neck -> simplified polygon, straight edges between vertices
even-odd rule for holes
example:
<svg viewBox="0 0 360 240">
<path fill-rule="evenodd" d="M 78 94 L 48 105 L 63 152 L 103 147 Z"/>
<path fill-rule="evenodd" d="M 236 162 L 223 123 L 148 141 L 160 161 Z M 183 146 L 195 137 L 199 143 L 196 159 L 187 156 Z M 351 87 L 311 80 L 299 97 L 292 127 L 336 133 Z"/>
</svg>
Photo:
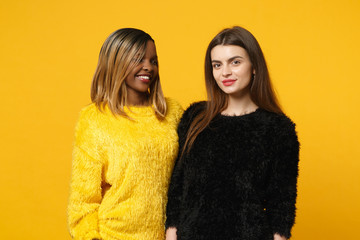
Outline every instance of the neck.
<svg viewBox="0 0 360 240">
<path fill-rule="evenodd" d="M 127 96 L 127 105 L 132 106 L 147 106 L 151 103 L 149 103 L 149 98 L 147 93 L 141 93 L 133 91 L 128 91 Z"/>
<path fill-rule="evenodd" d="M 238 116 L 247 114 L 255 111 L 258 107 L 251 99 L 249 91 L 248 93 L 240 95 L 235 96 L 231 95 L 228 96 L 228 102 L 227 107 L 223 112 L 222 110 L 222 114 L 227 115 L 233 115 Z"/>
</svg>

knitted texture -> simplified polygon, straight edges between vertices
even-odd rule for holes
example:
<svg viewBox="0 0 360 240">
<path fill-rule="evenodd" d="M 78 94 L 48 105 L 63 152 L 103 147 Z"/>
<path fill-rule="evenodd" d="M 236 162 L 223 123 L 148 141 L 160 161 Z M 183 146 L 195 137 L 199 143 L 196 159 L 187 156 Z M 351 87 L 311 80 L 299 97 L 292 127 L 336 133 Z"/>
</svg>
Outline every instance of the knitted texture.
<svg viewBox="0 0 360 240">
<path fill-rule="evenodd" d="M 180 105 L 172 99 L 166 99 L 168 108 L 166 118 L 161 121 L 156 118 L 154 111 L 151 107 L 130 107 L 124 109 L 132 120 L 119 116 L 115 117 L 107 107 L 102 113 L 92 104 L 82 109 L 76 129 L 69 202 L 68 209 L 68 221 L 70 233 L 73 238 L 81 240 L 96 239 L 111 240 L 115 239 L 128 240 L 164 240 L 165 206 L 166 208 L 168 186 L 171 174 L 178 151 L 178 138 L 176 129 L 183 111 Z"/>
<path fill-rule="evenodd" d="M 295 124 L 286 116 L 268 112 L 258 108 L 255 112 L 241 116 L 227 116 L 219 115 L 214 118 L 206 129 L 198 135 L 189 153 L 176 161 L 169 189 L 166 227 L 177 227 L 177 240 L 217 240 L 221 239 L 232 240 L 273 240 L 274 232 L 289 238 L 295 217 L 295 204 L 297 192 L 297 184 L 299 153 L 299 144 L 295 130 Z M 184 114 L 178 128 L 179 142 L 179 152 L 181 152 L 189 125 L 197 114 L 204 109 L 204 102 L 194 104 L 187 109 Z"/>
</svg>

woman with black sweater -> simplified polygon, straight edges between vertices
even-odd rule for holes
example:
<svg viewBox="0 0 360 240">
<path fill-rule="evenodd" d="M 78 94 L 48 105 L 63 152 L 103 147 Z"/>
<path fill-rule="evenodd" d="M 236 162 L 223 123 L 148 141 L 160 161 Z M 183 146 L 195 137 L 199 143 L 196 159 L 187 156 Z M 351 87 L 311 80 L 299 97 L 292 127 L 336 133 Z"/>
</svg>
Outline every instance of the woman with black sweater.
<svg viewBox="0 0 360 240">
<path fill-rule="evenodd" d="M 205 79 L 209 101 L 194 103 L 185 111 L 178 129 L 180 147 L 179 156 L 175 165 L 168 194 L 166 229 L 166 240 L 174 239 L 183 240 L 284 240 L 290 238 L 295 215 L 299 153 L 299 144 L 295 130 L 295 124 L 282 112 L 272 88 L 267 66 L 261 49 L 257 41 L 251 33 L 240 27 L 234 27 L 222 31 L 211 41 L 206 52 L 205 67 Z"/>
</svg>

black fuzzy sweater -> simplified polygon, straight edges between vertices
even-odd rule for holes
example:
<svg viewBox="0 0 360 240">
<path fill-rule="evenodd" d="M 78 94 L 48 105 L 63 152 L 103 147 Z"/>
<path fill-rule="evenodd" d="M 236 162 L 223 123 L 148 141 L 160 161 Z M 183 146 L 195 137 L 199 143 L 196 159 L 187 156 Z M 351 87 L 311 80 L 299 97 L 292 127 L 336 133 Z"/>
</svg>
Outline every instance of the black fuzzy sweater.
<svg viewBox="0 0 360 240">
<path fill-rule="evenodd" d="M 295 206 L 297 191 L 297 184 L 299 153 L 299 146 L 294 123 L 284 115 L 275 114 L 258 108 L 255 112 L 241 116 L 216 116 L 205 130 L 198 135 L 189 153 L 178 159 L 175 165 L 169 189 L 168 198 L 166 227 L 176 227 L 178 240 L 214 239 L 219 240 L 268 240 L 273 239 L 273 234 L 277 233 L 289 238 L 295 217 Z M 180 148 L 180 154 L 184 144 L 187 131 L 192 120 L 205 106 L 204 102 L 192 104 L 185 112 L 178 129 Z"/>
</svg>

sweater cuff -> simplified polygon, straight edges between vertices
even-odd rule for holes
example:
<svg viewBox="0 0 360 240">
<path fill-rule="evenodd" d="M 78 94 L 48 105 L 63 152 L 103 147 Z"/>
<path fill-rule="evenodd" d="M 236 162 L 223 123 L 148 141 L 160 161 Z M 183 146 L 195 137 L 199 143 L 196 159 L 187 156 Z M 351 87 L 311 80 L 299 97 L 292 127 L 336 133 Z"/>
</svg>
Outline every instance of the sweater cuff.
<svg viewBox="0 0 360 240">
<path fill-rule="evenodd" d="M 165 224 L 165 230 L 167 230 L 169 228 L 176 228 L 178 227 L 174 224 Z"/>
<path fill-rule="evenodd" d="M 172 227 L 176 228 L 178 224 L 177 223 L 176 219 L 174 217 L 170 217 L 173 216 L 169 214 L 167 217 L 165 224 L 165 230 Z"/>
<path fill-rule="evenodd" d="M 74 240 L 87 240 L 98 239 L 102 239 L 100 233 L 99 234 L 98 222 L 98 218 L 97 211 L 96 211 L 87 215 L 82 219 L 74 224 L 70 224 L 70 233 Z"/>
<path fill-rule="evenodd" d="M 273 225 L 273 234 L 278 234 L 286 238 L 287 239 L 289 239 L 291 236 L 291 227 L 274 227 Z"/>
</svg>

